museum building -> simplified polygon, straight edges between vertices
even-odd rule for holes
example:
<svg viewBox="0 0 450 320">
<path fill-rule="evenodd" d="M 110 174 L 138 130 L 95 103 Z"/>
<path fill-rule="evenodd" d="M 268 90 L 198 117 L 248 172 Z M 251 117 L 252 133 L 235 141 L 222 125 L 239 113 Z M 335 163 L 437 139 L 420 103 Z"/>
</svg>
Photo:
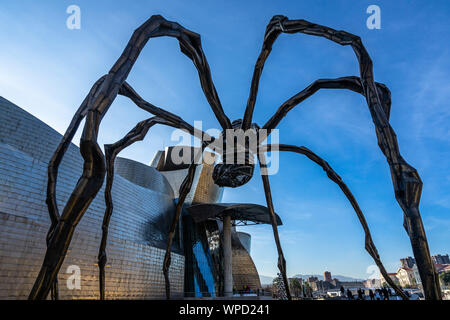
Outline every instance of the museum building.
<svg viewBox="0 0 450 320">
<path fill-rule="evenodd" d="M 170 161 L 170 153 L 191 151 L 190 147 L 168 147 L 163 151 L 159 151 L 149 165 L 118 157 L 115 164 L 115 176 L 112 192 L 114 207 L 108 234 L 105 295 L 107 299 L 165 299 L 165 288 L 162 267 L 169 227 L 174 214 L 179 188 L 188 171 L 188 165 L 176 165 Z M 46 249 L 46 235 L 51 224 L 46 205 L 47 171 L 48 162 L 61 139 L 60 134 L 32 115 L 0 96 L 0 299 L 26 299 L 40 269 Z M 213 297 L 222 295 L 224 290 L 223 277 L 222 223 L 220 217 L 227 211 L 233 218 L 233 222 L 250 220 L 256 223 L 268 223 L 267 209 L 261 206 L 245 204 L 221 204 L 223 189 L 214 184 L 212 177 L 213 165 L 203 163 L 198 165 L 191 191 L 186 199 L 173 247 L 170 271 L 172 298 L 193 297 Z M 67 255 L 58 275 L 60 299 L 99 299 L 99 286 L 97 258 L 101 237 L 101 228 L 105 210 L 104 185 L 77 226 Z M 261 288 L 259 277 L 250 254 L 251 235 L 235 231 L 233 226 L 231 235 L 232 245 L 233 287 L 237 290 L 247 287 L 254 291 Z M 71 143 L 61 163 L 59 170 L 56 196 L 60 211 L 70 195 L 81 174 L 83 161 L 77 146 Z M 81 288 L 69 288 L 67 281 L 73 274 L 74 267 L 80 269 Z"/>
</svg>

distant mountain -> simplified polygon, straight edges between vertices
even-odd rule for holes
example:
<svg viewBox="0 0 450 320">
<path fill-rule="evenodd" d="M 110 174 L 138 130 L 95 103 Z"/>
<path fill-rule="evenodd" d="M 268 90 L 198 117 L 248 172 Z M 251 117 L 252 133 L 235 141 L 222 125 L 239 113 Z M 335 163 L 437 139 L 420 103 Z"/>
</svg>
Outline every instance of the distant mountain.
<svg viewBox="0 0 450 320">
<path fill-rule="evenodd" d="M 341 275 L 336 275 L 332 274 L 332 278 L 334 279 L 335 278 L 342 282 L 359 281 L 364 281 L 364 279 L 355 278 Z M 298 274 L 293 276 L 296 277 L 301 278 L 305 280 L 310 277 L 316 277 L 320 280 L 324 280 L 324 279 L 323 275 L 313 274 Z"/>
<path fill-rule="evenodd" d="M 332 273 L 332 279 L 337 278 L 339 281 L 346 282 L 364 281 L 364 279 L 355 278 L 341 275 L 333 275 Z M 316 277 L 320 280 L 324 280 L 324 279 L 323 275 L 315 274 L 297 274 L 292 277 L 301 278 L 305 280 L 310 277 Z M 261 284 L 262 285 L 272 284 L 274 277 L 259 275 Z"/>
<path fill-rule="evenodd" d="M 261 284 L 262 285 L 272 284 L 274 278 L 269 276 L 259 275 Z"/>
</svg>

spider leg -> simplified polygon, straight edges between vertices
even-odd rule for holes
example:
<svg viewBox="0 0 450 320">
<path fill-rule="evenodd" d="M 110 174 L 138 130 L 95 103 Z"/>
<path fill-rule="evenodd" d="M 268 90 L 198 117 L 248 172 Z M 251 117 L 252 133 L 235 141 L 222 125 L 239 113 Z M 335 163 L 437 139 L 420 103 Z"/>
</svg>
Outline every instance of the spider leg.
<svg viewBox="0 0 450 320">
<path fill-rule="evenodd" d="M 291 296 L 290 291 L 288 279 L 286 273 L 286 261 L 281 247 L 281 243 L 279 237 L 277 223 L 272 198 L 268 176 L 268 175 L 261 173 L 261 175 L 263 182 L 266 200 L 270 215 L 270 218 L 278 254 L 278 267 L 282 276 L 286 293 L 288 300 L 291 300 Z M 266 163 L 264 153 L 258 151 L 258 158 L 261 170 L 265 169 Z"/>
<path fill-rule="evenodd" d="M 165 255 L 163 263 L 163 271 L 165 279 L 166 298 L 169 300 L 170 298 L 170 288 L 169 269 L 171 262 L 171 250 L 176 229 L 181 213 L 184 202 L 187 196 L 191 189 L 193 182 L 198 161 L 204 150 L 211 142 L 203 142 L 202 146 L 202 150 L 197 152 L 194 157 L 194 162 L 190 166 L 187 174 L 180 187 L 178 201 L 176 207 L 175 215 L 173 218 L 169 231 L 168 241 Z"/>
<path fill-rule="evenodd" d="M 88 107 L 88 98 L 86 98 L 77 111 L 63 137 L 55 152 L 50 160 L 48 167 L 48 180 L 47 187 L 46 202 L 50 218 L 50 226 L 46 238 L 46 245 L 49 246 L 51 238 L 56 228 L 60 216 L 56 200 L 56 187 L 59 165 L 66 151 L 82 120 L 85 118 Z M 58 300 L 58 281 L 56 276 L 53 284 L 51 287 L 51 300 Z M 105 79 L 105 77 L 101 77 L 93 86 L 88 96 L 92 96 Z"/>
<path fill-rule="evenodd" d="M 126 78 L 139 55 L 141 51 L 150 38 L 165 36 L 176 38 L 179 42 L 181 52 L 191 59 L 198 72 L 201 87 L 208 102 L 216 117 L 223 129 L 231 128 L 231 123 L 229 119 L 225 114 L 213 82 L 208 62 L 202 48 L 200 35 L 185 28 L 178 23 L 169 21 L 158 15 L 154 15 L 149 19 L 134 32 L 127 46 L 120 57 L 109 72 L 121 75 Z"/>
<path fill-rule="evenodd" d="M 138 107 L 167 121 L 174 123 L 176 123 L 178 128 L 183 129 L 189 132 L 194 136 L 201 139 L 203 138 L 206 141 L 212 141 L 215 139 L 210 136 L 205 132 L 200 131 L 185 121 L 180 117 L 161 108 L 157 107 L 150 103 L 146 101 L 136 93 L 132 87 L 125 81 L 118 93 L 131 99 Z M 199 137 L 199 133 L 201 136 Z"/>
<path fill-rule="evenodd" d="M 442 300 L 439 281 L 435 267 L 432 261 L 425 231 L 419 209 L 420 198 L 423 185 L 417 170 L 406 162 L 400 153 L 395 132 L 389 123 L 389 114 L 386 107 L 386 97 L 379 93 L 384 87 L 375 83 L 373 75 L 373 63 L 360 38 L 350 33 L 311 23 L 304 20 L 291 20 L 283 16 L 274 16 L 267 26 L 262 49 L 256 64 L 252 80 L 251 88 L 242 126 L 244 130 L 250 128 L 260 77 L 265 62 L 271 51 L 272 45 L 280 33 L 302 33 L 322 37 L 344 46 L 351 46 L 358 60 L 360 73 L 361 92 L 365 97 L 374 124 L 379 146 L 389 164 L 396 198 L 404 214 L 404 226 L 409 237 L 420 275 L 426 299 L 437 300 Z"/>
<path fill-rule="evenodd" d="M 54 283 L 54 281 L 61 266 L 68 248 L 76 226 L 89 205 L 92 201 L 103 183 L 105 172 L 104 156 L 96 141 L 97 134 L 100 121 L 98 113 L 91 110 L 87 112 L 85 128 L 80 143 L 80 152 L 84 160 L 83 174 L 78 181 L 67 203 L 61 216 L 56 224 L 48 241 L 47 249 L 41 269 L 30 293 L 29 299 L 45 299 Z"/>
<path fill-rule="evenodd" d="M 45 299 L 54 284 L 58 272 L 63 262 L 75 228 L 103 184 L 106 169 L 104 156 L 97 142 L 98 129 L 101 121 L 119 92 L 144 46 L 150 38 L 165 36 L 174 37 L 179 41 L 181 51 L 192 60 L 198 72 L 202 89 L 216 117 L 224 129 L 231 127 L 231 123 L 224 113 L 211 77 L 209 66 L 201 46 L 200 36 L 176 23 L 168 21 L 161 16 L 155 14 L 134 32 L 122 54 L 108 73 L 96 82 L 73 118 L 72 121 L 49 163 L 49 177 L 47 187 L 47 201 L 51 222 L 50 230 L 47 235 L 47 250 L 38 276 L 29 295 L 29 299 Z M 61 217 L 58 212 L 55 193 L 57 176 L 59 165 L 71 141 L 81 122 L 86 116 L 86 121 L 80 143 L 80 151 L 84 160 L 83 173 L 64 208 Z"/>
<path fill-rule="evenodd" d="M 196 165 L 198 159 L 195 159 L 194 163 L 190 167 L 188 173 L 183 182 L 180 188 L 179 195 L 174 217 L 169 231 L 168 246 L 167 244 L 166 252 L 163 264 L 163 270 L 165 278 L 166 294 L 167 299 L 170 299 L 170 288 L 169 269 L 171 262 L 171 249 L 176 228 L 186 196 L 190 191 L 195 173 Z M 139 96 L 129 84 L 125 82 L 118 93 L 129 98 L 139 107 L 166 120 L 176 122 L 179 126 L 179 127 L 188 131 L 193 135 L 197 137 L 198 133 L 194 128 L 179 117 L 167 111 L 157 107 L 149 103 Z M 203 149 L 212 142 L 214 142 L 214 138 L 209 136 L 206 132 L 201 132 L 204 141 L 210 141 L 207 145 L 204 145 Z M 220 150 L 220 146 L 215 144 L 215 149 L 216 151 Z"/>
<path fill-rule="evenodd" d="M 109 224 L 113 209 L 112 195 L 111 193 L 114 177 L 114 165 L 116 157 L 122 150 L 136 142 L 143 140 L 147 134 L 150 128 L 157 124 L 161 124 L 178 128 L 176 124 L 172 123 L 158 117 L 152 117 L 137 124 L 125 137 L 113 144 L 109 144 L 104 146 L 106 162 L 106 175 L 105 198 L 106 207 L 102 227 L 102 237 L 98 257 L 100 292 L 100 299 L 105 300 L 105 266 L 107 261 L 106 248 Z"/>
<path fill-rule="evenodd" d="M 264 145 L 262 149 L 265 152 L 269 152 L 273 150 L 292 152 L 304 155 L 317 164 L 325 171 L 329 179 L 337 184 L 343 192 L 351 204 L 361 224 L 365 233 L 365 248 L 366 250 L 374 260 L 380 271 L 383 276 L 389 284 L 403 299 L 407 300 L 408 298 L 404 293 L 394 282 L 388 275 L 386 269 L 382 263 L 376 247 L 371 236 L 370 230 L 364 215 L 352 193 L 350 190 L 340 177 L 331 167 L 327 162 L 307 148 L 290 145 L 279 144 L 281 145 Z"/>
<path fill-rule="evenodd" d="M 58 300 L 59 298 L 58 284 L 58 280 L 57 277 L 56 277 L 52 285 L 50 295 L 51 293 L 51 300 Z"/>
<path fill-rule="evenodd" d="M 359 77 L 352 76 L 343 77 L 334 79 L 321 79 L 317 80 L 301 91 L 287 100 L 279 107 L 275 113 L 266 123 L 263 127 L 263 129 L 267 129 L 269 132 L 278 126 L 280 122 L 287 114 L 290 111 L 296 106 L 314 94 L 321 89 L 347 89 L 358 93 L 363 94 L 363 90 L 360 79 Z M 390 91 L 384 84 L 376 83 L 377 89 L 381 99 L 382 99 L 384 111 L 388 119 L 390 114 Z"/>
<path fill-rule="evenodd" d="M 61 141 L 51 159 L 48 166 L 48 178 L 46 202 L 51 220 L 51 227 L 47 237 L 47 241 L 50 237 L 60 217 L 56 200 L 56 187 L 59 165 L 79 126 L 81 122 L 85 117 L 89 106 L 89 100 L 96 92 L 105 79 L 105 77 L 102 77 L 94 84 L 88 95 L 79 108 L 73 118 Z"/>
</svg>

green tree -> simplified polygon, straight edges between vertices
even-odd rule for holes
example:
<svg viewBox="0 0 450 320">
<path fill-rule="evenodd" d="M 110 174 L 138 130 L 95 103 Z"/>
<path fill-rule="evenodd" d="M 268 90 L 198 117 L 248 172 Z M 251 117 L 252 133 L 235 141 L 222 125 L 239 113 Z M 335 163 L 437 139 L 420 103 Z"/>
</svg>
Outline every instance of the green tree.
<svg viewBox="0 0 450 320">
<path fill-rule="evenodd" d="M 298 278 L 291 278 L 290 280 L 289 278 L 290 289 L 294 297 L 300 297 L 302 292 L 302 285 L 299 280 Z"/>
<path fill-rule="evenodd" d="M 305 281 L 303 284 L 303 293 L 304 297 L 312 298 L 310 297 L 312 297 L 312 293 L 313 291 L 309 283 Z"/>
<path fill-rule="evenodd" d="M 272 292 L 276 297 L 280 296 L 280 293 L 278 291 L 279 286 L 282 282 L 282 281 L 279 277 L 275 277 L 273 280 L 272 285 Z"/>
<path fill-rule="evenodd" d="M 441 280 L 444 284 L 445 285 L 449 285 L 450 283 L 450 272 L 443 272 L 445 273 L 441 273 L 439 276 Z"/>
</svg>

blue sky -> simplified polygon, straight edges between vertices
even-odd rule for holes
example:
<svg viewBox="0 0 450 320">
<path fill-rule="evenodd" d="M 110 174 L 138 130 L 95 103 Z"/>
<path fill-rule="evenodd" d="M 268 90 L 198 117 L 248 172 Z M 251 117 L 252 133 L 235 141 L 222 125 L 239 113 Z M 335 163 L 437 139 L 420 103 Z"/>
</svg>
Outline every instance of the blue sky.
<svg viewBox="0 0 450 320">
<path fill-rule="evenodd" d="M 342 29 L 361 36 L 373 60 L 376 81 L 386 83 L 392 92 L 391 123 L 397 134 L 401 151 L 406 160 L 418 169 L 424 183 L 421 210 L 432 254 L 449 253 L 450 235 L 450 111 L 448 102 L 450 98 L 449 62 L 450 2 L 444 1 L 245 1 L 23 1 L 3 1 L 0 5 L 0 95 L 20 106 L 62 133 L 93 83 L 109 69 L 120 55 L 133 31 L 152 14 L 160 14 L 202 35 L 202 42 L 223 107 L 231 120 L 242 117 L 247 99 L 253 68 L 261 46 L 266 25 L 273 15 L 280 14 Z M 402 226 L 402 212 L 395 199 L 388 165 L 377 145 L 373 124 L 362 96 L 349 91 L 321 91 L 297 107 L 280 125 L 280 142 L 306 146 L 327 160 L 350 187 L 365 214 L 381 256 L 389 272 L 396 271 L 401 257 L 412 255 L 409 240 Z M 299 155 L 281 154 L 279 173 L 270 177 L 276 211 L 284 219 L 280 234 L 287 261 L 288 274 L 330 272 L 350 276 L 367 277 L 366 269 L 374 263 L 364 249 L 363 231 L 351 207 L 338 187 L 330 181 L 319 167 Z M 318 78 L 328 78 L 358 74 L 356 59 L 351 49 L 322 39 L 304 35 L 280 35 L 263 72 L 254 118 L 257 123 L 264 124 L 280 104 Z M 201 90 L 196 71 L 189 59 L 182 55 L 175 39 L 160 38 L 149 41 L 127 81 L 147 100 L 179 115 L 191 123 L 202 119 L 204 129 L 219 127 Z M 101 144 L 118 140 L 139 121 L 149 116 L 122 97 L 118 97 L 102 123 L 99 140 Z M 241 228 L 252 235 L 252 256 L 261 275 L 277 275 L 277 256 L 270 225 Z M 162 127 L 151 131 L 146 140 L 127 149 L 120 155 L 148 163 L 155 151 L 171 144 L 170 130 Z M 224 202 L 250 202 L 265 204 L 261 180 L 257 172 L 251 182 L 239 189 L 227 189 L 224 194 Z M 369 30 L 366 26 L 366 7 L 375 3 L 381 7 L 381 30 Z M 81 9 L 81 30 L 66 29 L 66 7 L 76 3 Z"/>
</svg>

